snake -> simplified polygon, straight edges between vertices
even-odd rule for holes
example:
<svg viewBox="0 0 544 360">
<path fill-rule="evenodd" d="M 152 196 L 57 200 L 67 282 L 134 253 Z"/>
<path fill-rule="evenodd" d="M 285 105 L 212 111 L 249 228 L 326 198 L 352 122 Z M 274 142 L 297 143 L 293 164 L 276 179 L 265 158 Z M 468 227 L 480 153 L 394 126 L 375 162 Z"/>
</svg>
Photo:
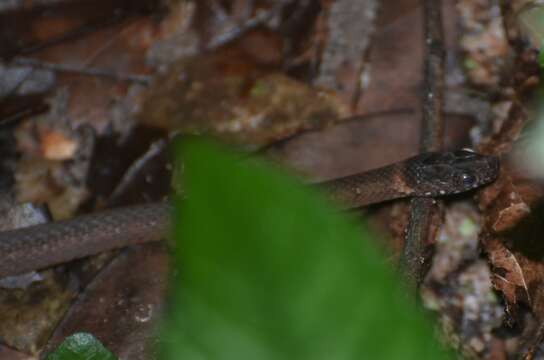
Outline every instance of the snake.
<svg viewBox="0 0 544 360">
<path fill-rule="evenodd" d="M 72 219 L 42 224 L 0 232 L 0 277 L 17 275 L 63 263 L 107 251 L 132 245 L 162 240 L 169 228 L 171 207 L 167 202 L 160 202 L 112 209 L 76 217 Z M 491 155 L 484 155 L 468 150 L 424 153 L 393 164 L 348 176 L 316 184 L 320 188 L 343 209 L 355 208 L 401 198 L 416 197 L 437 197 L 466 192 L 490 183 L 495 180 L 499 172 L 499 159 Z"/>
</svg>

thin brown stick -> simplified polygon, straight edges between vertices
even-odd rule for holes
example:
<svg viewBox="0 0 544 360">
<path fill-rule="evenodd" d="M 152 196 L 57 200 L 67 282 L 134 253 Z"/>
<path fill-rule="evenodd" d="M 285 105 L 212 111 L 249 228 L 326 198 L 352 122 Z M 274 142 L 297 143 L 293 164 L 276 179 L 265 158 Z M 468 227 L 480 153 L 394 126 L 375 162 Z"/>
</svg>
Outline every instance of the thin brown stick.
<svg viewBox="0 0 544 360">
<path fill-rule="evenodd" d="M 284 5 L 280 4 L 267 11 L 258 12 L 255 16 L 248 19 L 237 26 L 224 33 L 216 35 L 213 39 L 206 44 L 205 49 L 207 51 L 211 51 L 232 42 L 237 39 L 238 39 L 244 34 L 264 24 L 278 14 L 283 9 Z"/>
<path fill-rule="evenodd" d="M 432 151 L 439 151 L 443 148 L 444 130 L 442 112 L 443 108 L 444 90 L 444 53 L 442 17 L 441 9 L 442 3 L 440 0 L 424 0 L 424 29 L 425 53 L 424 82 L 425 92 L 422 103 L 422 123 L 420 145 L 420 150 L 425 152 Z"/>
<path fill-rule="evenodd" d="M 535 359 L 535 355 L 539 347 L 542 343 L 544 340 L 544 324 L 540 324 L 540 325 L 537 330 L 535 335 L 528 347 L 528 348 L 524 354 L 520 356 L 520 360 L 533 360 Z"/>
<path fill-rule="evenodd" d="M 93 68 L 77 65 L 54 63 L 47 62 L 32 58 L 17 57 L 12 60 L 11 64 L 22 66 L 28 66 L 35 69 L 37 68 L 49 70 L 57 72 L 75 73 L 76 74 L 88 76 L 108 78 L 117 81 L 122 81 L 139 83 L 147 86 L 151 80 L 151 76 L 139 74 L 127 74 L 119 73 L 113 70 L 97 68 Z"/>
<path fill-rule="evenodd" d="M 442 113 L 444 93 L 444 57 L 442 15 L 441 10 L 443 1 L 437 0 L 422 0 L 424 12 L 424 36 L 425 50 L 424 83 L 425 92 L 422 101 L 422 122 L 420 136 L 420 152 L 440 151 L 443 146 L 444 131 Z M 438 223 L 441 216 L 440 205 L 432 198 L 414 198 L 411 202 L 410 217 L 400 266 L 409 283 L 415 287 L 420 285 L 429 267 L 429 261 L 431 253 L 430 246 L 436 234 L 437 227 L 433 225 Z"/>
</svg>

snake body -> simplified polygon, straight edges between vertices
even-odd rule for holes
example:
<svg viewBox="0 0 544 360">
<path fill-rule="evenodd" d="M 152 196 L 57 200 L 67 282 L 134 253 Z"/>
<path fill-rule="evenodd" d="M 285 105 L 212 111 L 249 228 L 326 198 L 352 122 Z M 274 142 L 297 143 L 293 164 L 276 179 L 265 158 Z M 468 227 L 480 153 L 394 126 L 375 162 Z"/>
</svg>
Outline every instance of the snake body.
<svg viewBox="0 0 544 360">
<path fill-rule="evenodd" d="M 164 203 L 152 203 L 150 204 L 118 208 L 81 216 L 68 220 L 36 225 L 8 231 L 0 232 L 0 277 L 20 274 L 106 251 L 135 244 L 161 240 L 167 232 L 170 207 Z"/>
<path fill-rule="evenodd" d="M 168 229 L 170 206 L 164 203 L 148 204 L 114 209 L 57 222 L 32 226 L 0 233 L 0 277 L 19 274 L 43 268 L 106 251 L 134 244 L 161 240 Z M 441 196 L 470 190 L 491 182 L 498 176 L 499 162 L 496 157 L 480 155 L 470 151 L 462 150 L 451 152 L 422 154 L 404 161 L 376 169 L 330 181 L 320 184 L 333 199 L 343 204 L 343 208 L 352 208 L 399 198 L 415 196 Z"/>
<path fill-rule="evenodd" d="M 497 177 L 499 170 L 499 160 L 493 156 L 484 156 L 469 150 L 460 150 L 456 151 L 424 153 L 394 164 L 323 183 L 331 198 L 335 200 L 344 208 L 353 208 L 400 198 L 411 197 L 437 197 L 459 193 L 471 190 L 491 182 Z"/>
</svg>

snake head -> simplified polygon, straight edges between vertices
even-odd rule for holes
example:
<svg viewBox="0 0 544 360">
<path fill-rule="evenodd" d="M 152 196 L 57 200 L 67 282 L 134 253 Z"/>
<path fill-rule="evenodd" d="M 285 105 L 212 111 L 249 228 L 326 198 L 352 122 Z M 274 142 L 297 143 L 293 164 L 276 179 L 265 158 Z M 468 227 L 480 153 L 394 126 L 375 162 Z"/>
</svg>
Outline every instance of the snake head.
<svg viewBox="0 0 544 360">
<path fill-rule="evenodd" d="M 497 157 L 493 156 L 482 155 L 469 150 L 458 150 L 456 151 L 423 153 L 408 160 L 407 179 L 407 185 L 413 189 L 413 195 L 417 196 L 432 197 L 459 193 L 471 190 L 491 182 L 497 178 L 499 171 L 499 161 Z"/>
</svg>

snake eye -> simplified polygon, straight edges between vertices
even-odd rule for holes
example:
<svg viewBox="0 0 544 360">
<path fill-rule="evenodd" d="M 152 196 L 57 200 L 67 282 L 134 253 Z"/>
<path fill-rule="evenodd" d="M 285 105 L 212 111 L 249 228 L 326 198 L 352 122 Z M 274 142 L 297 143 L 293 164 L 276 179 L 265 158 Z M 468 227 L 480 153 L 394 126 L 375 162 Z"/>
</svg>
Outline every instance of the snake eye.
<svg viewBox="0 0 544 360">
<path fill-rule="evenodd" d="M 454 156 L 458 159 L 460 160 L 463 159 L 465 160 L 474 158 L 478 155 L 472 150 L 466 149 L 461 149 L 463 150 L 458 150 L 454 152 Z"/>
<path fill-rule="evenodd" d="M 472 175 L 466 173 L 461 175 L 461 180 L 464 187 L 467 188 L 474 186 L 477 181 L 476 177 Z"/>
</svg>

